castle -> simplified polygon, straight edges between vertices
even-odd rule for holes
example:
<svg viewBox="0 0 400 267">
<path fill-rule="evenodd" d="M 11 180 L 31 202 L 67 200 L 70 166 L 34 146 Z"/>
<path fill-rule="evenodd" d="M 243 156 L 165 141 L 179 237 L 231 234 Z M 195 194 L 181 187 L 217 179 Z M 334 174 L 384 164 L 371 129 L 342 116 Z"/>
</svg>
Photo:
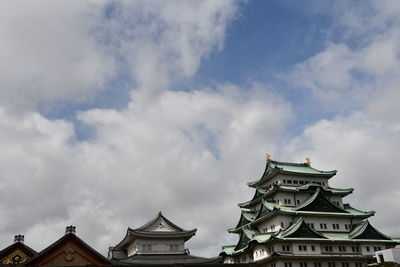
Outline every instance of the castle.
<svg viewBox="0 0 400 267">
<path fill-rule="evenodd" d="M 385 235 L 372 226 L 368 218 L 374 215 L 374 211 L 362 211 L 353 207 L 349 204 L 343 202 L 343 198 L 352 193 L 354 188 L 345 189 L 329 187 L 329 180 L 336 175 L 336 171 L 323 171 L 313 168 L 309 159 L 304 163 L 291 163 L 274 161 L 268 154 L 266 160 L 266 168 L 261 178 L 248 184 L 254 191 L 254 195 L 251 200 L 239 204 L 241 214 L 236 227 L 227 230 L 231 233 L 239 235 L 239 242 L 234 245 L 224 246 L 220 254 L 223 258 L 224 263 L 257 263 L 262 266 L 277 267 L 361 267 L 373 262 L 375 252 L 383 249 L 395 247 L 400 241 Z"/>
</svg>

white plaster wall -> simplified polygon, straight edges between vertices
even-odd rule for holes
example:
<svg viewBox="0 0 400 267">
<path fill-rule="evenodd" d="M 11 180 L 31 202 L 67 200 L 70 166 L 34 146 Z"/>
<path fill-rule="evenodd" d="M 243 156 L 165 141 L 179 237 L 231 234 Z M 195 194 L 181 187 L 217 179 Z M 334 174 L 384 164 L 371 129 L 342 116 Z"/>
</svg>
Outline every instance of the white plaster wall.
<svg viewBox="0 0 400 267">
<path fill-rule="evenodd" d="M 331 202 L 339 202 L 339 206 L 342 207 L 343 207 L 343 201 L 341 196 L 335 195 L 334 196 L 330 196 L 329 199 Z"/>
<path fill-rule="evenodd" d="M 295 203 L 294 194 L 292 193 L 284 192 L 280 192 L 276 194 L 275 194 L 273 198 L 276 202 L 277 203 L 284 206 L 293 206 L 297 205 Z M 290 199 L 291 203 L 292 204 L 285 204 L 284 199 Z"/>
<path fill-rule="evenodd" d="M 142 254 L 182 254 L 184 251 L 184 240 L 182 239 L 170 240 L 161 239 L 157 240 L 151 239 L 146 240 L 145 239 L 141 240 L 137 240 L 131 245 L 131 251 L 128 251 L 128 255 L 135 254 L 132 250 L 136 248 L 136 244 L 137 246 L 137 253 Z M 175 250 L 171 251 L 170 249 L 170 245 L 178 245 L 178 250 Z M 143 245 L 151 245 L 151 251 L 149 250 L 143 250 Z"/>
<path fill-rule="evenodd" d="M 378 255 L 383 255 L 384 261 L 387 262 L 395 262 L 400 263 L 400 248 L 391 248 L 393 249 L 388 249 L 379 251 L 375 253 L 376 257 L 377 257 L 378 263 L 380 263 L 380 259 L 379 259 Z"/>
<path fill-rule="evenodd" d="M 305 255 L 316 255 L 321 254 L 320 244 L 316 243 L 310 243 L 304 242 L 306 243 L 297 242 L 293 242 L 292 245 L 292 250 L 294 254 Z M 299 245 L 303 246 L 303 245 L 307 246 L 307 251 L 300 251 L 299 249 Z M 312 245 L 315 247 L 315 251 L 312 251 L 311 247 Z"/>
<path fill-rule="evenodd" d="M 297 193 L 296 195 L 296 199 L 299 200 L 300 200 L 300 204 L 304 203 L 307 200 L 311 197 L 313 193 L 307 193 L 303 192 L 301 193 Z"/>
<path fill-rule="evenodd" d="M 352 219 L 348 218 L 328 217 L 312 216 L 314 217 L 309 216 L 311 217 L 305 217 L 305 222 L 308 223 L 314 223 L 314 229 L 318 231 L 325 232 L 348 232 L 350 231 L 345 229 L 345 224 L 350 224 Z M 321 229 L 320 225 L 321 223 L 325 223 L 327 225 L 327 229 Z M 333 223 L 338 224 L 339 224 L 340 229 L 333 229 Z"/>
<path fill-rule="evenodd" d="M 270 254 L 267 249 L 266 246 L 259 244 L 253 248 L 253 255 L 254 261 L 258 261 L 262 259 L 266 258 L 270 256 Z M 263 253 L 261 252 L 264 251 Z"/>
<path fill-rule="evenodd" d="M 257 223 L 257 227 L 261 233 L 262 231 L 263 233 L 263 229 L 266 228 L 268 229 L 268 232 L 271 232 L 271 225 L 275 225 L 275 231 L 279 231 L 277 230 L 281 229 L 281 222 L 283 222 L 283 229 L 286 229 L 292 221 L 292 217 L 287 215 L 278 215 L 271 218 L 261 222 L 258 225 Z"/>
<path fill-rule="evenodd" d="M 130 256 L 136 254 L 136 245 L 137 243 L 135 239 L 134 242 L 133 242 L 128 246 L 127 251 L 128 256 Z"/>
<path fill-rule="evenodd" d="M 375 255 L 374 247 L 375 247 L 379 246 L 383 248 L 385 247 L 381 244 L 376 244 L 370 243 L 372 244 L 362 244 L 360 245 L 362 254 L 365 255 Z M 368 246 L 370 250 L 368 253 L 367 248 Z"/>
</svg>

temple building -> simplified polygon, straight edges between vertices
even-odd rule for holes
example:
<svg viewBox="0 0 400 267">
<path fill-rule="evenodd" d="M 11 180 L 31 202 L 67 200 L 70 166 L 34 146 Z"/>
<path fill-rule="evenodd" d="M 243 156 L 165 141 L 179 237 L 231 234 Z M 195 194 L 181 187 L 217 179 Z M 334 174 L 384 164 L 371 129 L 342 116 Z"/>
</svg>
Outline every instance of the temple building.
<svg viewBox="0 0 400 267">
<path fill-rule="evenodd" d="M 24 235 L 15 235 L 14 239 L 14 243 L 12 244 L 0 251 L 0 263 L 3 264 L 19 264 L 17 265 L 23 264 L 31 258 L 35 256 L 37 252 L 25 244 L 24 243 Z"/>
<path fill-rule="evenodd" d="M 115 264 L 121 265 L 126 264 L 130 265 L 135 264 L 180 264 L 195 263 L 202 264 L 219 262 L 220 258 L 205 258 L 193 256 L 185 246 L 185 242 L 194 236 L 197 230 L 195 229 L 189 230 L 185 230 L 179 227 L 170 221 L 159 212 L 156 217 L 141 227 L 134 229 L 128 228 L 125 236 L 121 242 L 115 246 L 109 248 L 109 253 L 108 258 Z"/>
<path fill-rule="evenodd" d="M 361 267 L 374 261 L 375 251 L 392 248 L 400 243 L 400 239 L 395 239 L 385 235 L 372 226 L 368 219 L 374 215 L 374 211 L 362 211 L 343 202 L 343 198 L 352 193 L 353 189 L 342 189 L 330 187 L 329 182 L 332 177 L 336 175 L 336 171 L 321 171 L 311 167 L 310 160 L 306 158 L 306 163 L 291 163 L 274 161 L 268 154 L 265 170 L 261 178 L 247 184 L 255 191 L 252 199 L 239 204 L 241 214 L 237 225 L 227 231 L 240 236 L 237 244 L 223 247 L 220 254 L 223 258 L 224 263 L 257 263 L 261 266 L 278 267 Z"/>
</svg>

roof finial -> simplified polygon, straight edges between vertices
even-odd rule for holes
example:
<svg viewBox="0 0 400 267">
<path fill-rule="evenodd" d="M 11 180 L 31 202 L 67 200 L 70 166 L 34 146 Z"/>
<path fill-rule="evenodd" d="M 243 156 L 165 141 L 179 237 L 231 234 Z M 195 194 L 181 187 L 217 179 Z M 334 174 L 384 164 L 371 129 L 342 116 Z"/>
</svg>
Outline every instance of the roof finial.
<svg viewBox="0 0 400 267">
<path fill-rule="evenodd" d="M 270 154 L 266 154 L 265 159 L 268 163 L 269 162 L 273 160 L 272 159 Z"/>
<path fill-rule="evenodd" d="M 68 234 L 75 234 L 76 232 L 76 227 L 71 225 L 66 227 L 66 233 L 65 231 L 66 236 Z"/>
<path fill-rule="evenodd" d="M 19 242 L 24 243 L 24 235 L 18 234 L 19 235 L 15 235 L 14 239 L 14 243 Z"/>
<path fill-rule="evenodd" d="M 308 165 L 311 165 L 311 161 L 309 157 L 307 157 L 306 160 L 306 162 L 304 162 Z"/>
</svg>

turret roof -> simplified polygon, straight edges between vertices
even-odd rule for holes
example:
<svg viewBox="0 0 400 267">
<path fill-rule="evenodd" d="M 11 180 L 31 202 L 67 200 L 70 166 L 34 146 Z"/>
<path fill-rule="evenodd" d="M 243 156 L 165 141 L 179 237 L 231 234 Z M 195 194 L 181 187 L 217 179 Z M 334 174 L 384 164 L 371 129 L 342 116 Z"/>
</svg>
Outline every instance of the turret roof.
<svg viewBox="0 0 400 267">
<path fill-rule="evenodd" d="M 128 228 L 126 235 L 122 241 L 112 249 L 122 249 L 128 244 L 135 238 L 164 238 L 168 239 L 173 238 L 181 238 L 186 241 L 196 234 L 197 229 L 185 230 L 181 228 L 172 222 L 162 215 L 161 210 L 157 215 L 157 216 L 142 226 L 136 229 Z"/>
</svg>

